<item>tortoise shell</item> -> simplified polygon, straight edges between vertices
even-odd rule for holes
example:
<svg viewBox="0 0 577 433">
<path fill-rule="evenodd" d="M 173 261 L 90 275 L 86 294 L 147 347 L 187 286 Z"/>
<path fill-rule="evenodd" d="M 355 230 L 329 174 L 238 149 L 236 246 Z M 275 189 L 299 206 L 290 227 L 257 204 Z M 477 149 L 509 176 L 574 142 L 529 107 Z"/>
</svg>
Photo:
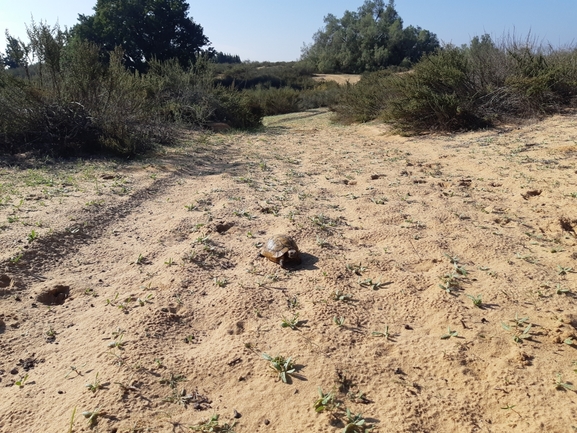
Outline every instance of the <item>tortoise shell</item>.
<svg viewBox="0 0 577 433">
<path fill-rule="evenodd" d="M 275 235 L 266 242 L 261 251 L 261 255 L 274 262 L 278 263 L 284 268 L 285 263 L 300 264 L 301 262 L 300 254 L 298 248 L 294 239 L 286 235 Z"/>
</svg>

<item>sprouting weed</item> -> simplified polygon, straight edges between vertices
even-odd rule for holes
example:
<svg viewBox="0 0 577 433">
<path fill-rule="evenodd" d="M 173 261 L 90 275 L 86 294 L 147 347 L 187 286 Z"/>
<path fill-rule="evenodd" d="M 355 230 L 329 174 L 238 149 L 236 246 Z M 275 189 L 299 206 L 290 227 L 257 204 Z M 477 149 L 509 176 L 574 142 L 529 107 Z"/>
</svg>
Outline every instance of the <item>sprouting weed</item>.
<svg viewBox="0 0 577 433">
<path fill-rule="evenodd" d="M 86 411 L 81 414 L 87 419 L 87 421 L 89 426 L 93 426 L 97 424 L 97 418 L 105 414 L 106 413 L 98 408 L 97 408 L 91 411 Z"/>
<path fill-rule="evenodd" d="M 472 301 L 474 306 L 479 307 L 477 308 L 482 308 L 483 304 L 481 295 L 474 296 L 472 295 L 466 294 L 466 296 L 470 298 Z"/>
<path fill-rule="evenodd" d="M 193 426 L 189 428 L 195 431 L 199 431 L 205 433 L 234 433 L 233 427 L 237 424 L 234 422 L 231 424 L 226 423 L 222 424 L 219 423 L 219 414 L 214 414 L 210 419 L 203 423 Z"/>
<path fill-rule="evenodd" d="M 102 388 L 103 386 L 100 382 L 99 377 L 99 373 L 96 373 L 96 376 L 94 381 L 85 385 L 88 389 L 94 393 L 98 390 Z"/>
<path fill-rule="evenodd" d="M 289 376 L 296 371 L 293 360 L 292 361 L 291 357 L 285 358 L 283 356 L 279 355 L 274 358 L 267 354 L 263 352 L 262 357 L 270 363 L 270 367 L 276 372 L 283 383 L 288 383 Z"/>
<path fill-rule="evenodd" d="M 529 324 L 521 333 L 519 327 L 513 328 L 510 326 L 504 323 L 502 323 L 502 327 L 513 335 L 513 340 L 517 343 L 521 343 L 526 339 L 530 339 L 531 337 L 530 331 L 533 324 Z"/>
<path fill-rule="evenodd" d="M 353 300 L 351 295 L 342 293 L 340 290 L 336 290 L 332 296 L 332 299 L 336 301 L 344 301 L 344 302 Z"/>
<path fill-rule="evenodd" d="M 26 374 L 23 376 L 17 381 L 14 384 L 20 388 L 23 388 L 25 383 L 29 376 L 30 375 Z"/>
<path fill-rule="evenodd" d="M 358 265 L 352 264 L 348 264 L 346 265 L 346 269 L 350 272 L 351 272 L 358 276 L 362 276 L 362 274 L 367 268 L 361 265 L 363 264 L 359 263 Z"/>
<path fill-rule="evenodd" d="M 458 331 L 454 330 L 451 330 L 450 327 L 448 327 L 447 334 L 442 335 L 441 338 L 442 339 L 449 339 L 452 337 L 457 337 L 458 335 Z"/>
<path fill-rule="evenodd" d="M 284 317 L 282 317 L 281 327 L 287 327 L 293 329 L 291 330 L 295 330 L 298 328 L 299 324 L 300 323 L 298 319 L 299 315 L 298 313 L 295 313 L 292 319 L 288 319 Z"/>
<path fill-rule="evenodd" d="M 341 327 L 343 326 L 345 322 L 345 318 L 341 316 L 342 317 L 336 317 L 336 315 L 333 319 L 333 323 L 339 327 Z"/>
<path fill-rule="evenodd" d="M 557 379 L 555 383 L 555 387 L 559 390 L 572 391 L 574 390 L 573 385 L 567 382 L 563 382 L 563 378 L 561 374 L 559 372 L 557 375 Z"/>
<path fill-rule="evenodd" d="M 227 279 L 223 278 L 221 279 L 217 277 L 216 276 L 213 280 L 218 287 L 225 287 L 228 283 Z"/>
<path fill-rule="evenodd" d="M 314 406 L 316 412 L 319 413 L 325 411 L 332 411 L 338 409 L 340 403 L 336 401 L 335 394 L 336 393 L 332 392 L 324 393 L 321 387 L 318 387 L 319 398 L 315 401 Z"/>
<path fill-rule="evenodd" d="M 380 279 L 376 281 L 373 281 L 373 279 L 369 278 L 362 280 L 359 279 L 359 285 L 362 287 L 369 287 L 373 290 L 379 290 L 383 285 L 383 284 Z"/>
<path fill-rule="evenodd" d="M 389 330 L 389 326 L 387 325 L 386 324 L 384 332 L 374 331 L 372 333 L 373 336 L 382 337 L 384 337 L 388 340 L 390 336 Z"/>
</svg>

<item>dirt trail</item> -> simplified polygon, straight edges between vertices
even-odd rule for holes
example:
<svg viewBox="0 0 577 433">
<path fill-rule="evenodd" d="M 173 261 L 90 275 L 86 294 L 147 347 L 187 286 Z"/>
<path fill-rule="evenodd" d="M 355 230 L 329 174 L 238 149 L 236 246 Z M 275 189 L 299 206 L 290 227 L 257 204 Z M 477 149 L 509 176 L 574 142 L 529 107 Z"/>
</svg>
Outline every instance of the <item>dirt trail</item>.
<svg viewBox="0 0 577 433">
<path fill-rule="evenodd" d="M 265 127 L 256 133 L 190 134 L 181 143 L 146 161 L 125 162 L 96 160 L 20 167 L 6 164 L 0 171 L 0 409 L 0 432 L 64 432 L 74 432 L 187 431 L 218 413 L 220 425 L 236 423 L 235 432 L 342 432 L 346 422 L 345 406 L 382 432 L 558 432 L 577 430 L 577 326 L 576 248 L 577 206 L 577 133 L 573 117 L 558 117 L 516 128 L 443 136 L 397 137 L 378 124 L 343 126 L 331 123 L 328 111 L 315 110 L 265 119 Z M 259 246 L 277 232 L 293 235 L 304 255 L 302 266 L 287 270 L 258 256 Z M 295 358 L 297 370 L 287 385 L 279 380 L 262 354 Z M 332 414 L 314 412 L 319 386 L 341 404 Z M 98 412 L 93 426 L 81 412 Z M 280 327 L 283 319 L 298 326 Z"/>
</svg>

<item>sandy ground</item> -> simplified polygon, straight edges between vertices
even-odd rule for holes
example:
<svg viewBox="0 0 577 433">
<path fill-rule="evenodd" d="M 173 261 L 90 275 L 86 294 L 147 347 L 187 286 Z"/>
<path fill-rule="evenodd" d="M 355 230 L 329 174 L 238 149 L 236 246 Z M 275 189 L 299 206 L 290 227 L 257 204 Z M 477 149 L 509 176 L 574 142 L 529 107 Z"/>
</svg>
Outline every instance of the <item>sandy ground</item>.
<svg viewBox="0 0 577 433">
<path fill-rule="evenodd" d="M 162 155 L 139 161 L 84 160 L 66 163 L 4 161 L 0 173 L 0 432 L 185 432 L 218 414 L 220 431 L 253 432 L 341 432 L 346 428 L 346 409 L 367 421 L 354 432 L 373 425 L 378 432 L 569 432 L 577 430 L 577 279 L 576 268 L 577 186 L 577 129 L 574 116 L 556 117 L 518 127 L 444 136 L 398 137 L 379 124 L 344 126 L 331 123 L 328 111 L 314 111 L 267 118 L 260 133 L 188 134 Z M 303 264 L 286 270 L 258 255 L 260 245 L 279 232 L 293 236 L 302 251 Z M 296 368 L 285 384 L 263 355 L 290 357 Z M 336 409 L 314 412 L 319 389 L 333 393 Z"/>
</svg>

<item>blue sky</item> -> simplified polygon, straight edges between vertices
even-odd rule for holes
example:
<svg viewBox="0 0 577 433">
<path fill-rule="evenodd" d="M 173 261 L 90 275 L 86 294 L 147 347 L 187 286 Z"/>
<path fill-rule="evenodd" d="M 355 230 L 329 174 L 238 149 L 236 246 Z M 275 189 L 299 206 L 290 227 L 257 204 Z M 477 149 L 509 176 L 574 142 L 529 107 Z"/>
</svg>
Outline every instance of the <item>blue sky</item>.
<svg viewBox="0 0 577 433">
<path fill-rule="evenodd" d="M 268 0 L 211 0 L 199 1 L 189 0 L 191 15 L 196 22 L 203 26 L 204 32 L 216 50 L 239 55 L 242 60 L 263 61 L 291 61 L 299 58 L 303 43 L 311 43 L 314 32 L 323 27 L 323 17 L 330 12 L 340 18 L 345 10 L 356 10 L 365 0 L 333 0 L 329 1 L 301 0 L 284 1 Z M 440 41 L 460 45 L 468 42 L 474 36 L 489 32 L 496 40 L 506 34 L 513 34 L 524 39 L 529 33 L 539 41 L 557 46 L 577 45 L 577 0 L 396 0 L 396 8 L 406 25 L 418 26 L 436 33 Z M 27 41 L 25 24 L 30 23 L 33 14 L 35 21 L 42 20 L 53 26 L 58 20 L 61 27 L 75 25 L 79 13 L 91 15 L 97 0 L 0 0 L 0 52 L 5 50 L 4 30 L 8 29 L 12 35 Z"/>
</svg>

